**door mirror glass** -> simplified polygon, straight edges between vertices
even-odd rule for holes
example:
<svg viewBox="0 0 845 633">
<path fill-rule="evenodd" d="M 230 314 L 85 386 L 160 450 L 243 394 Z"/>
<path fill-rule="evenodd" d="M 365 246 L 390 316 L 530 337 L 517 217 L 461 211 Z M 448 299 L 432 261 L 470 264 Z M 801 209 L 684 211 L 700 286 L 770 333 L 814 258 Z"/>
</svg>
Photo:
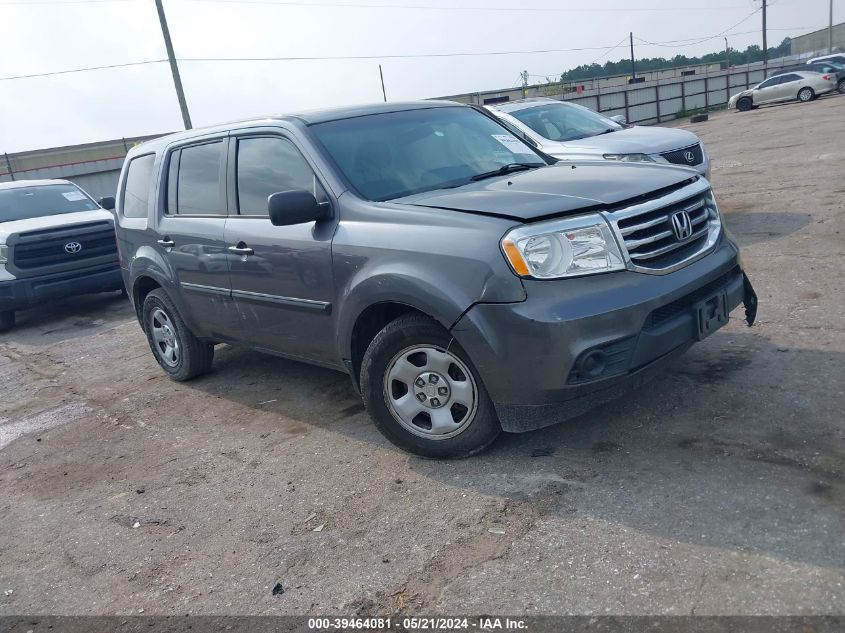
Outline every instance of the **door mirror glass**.
<svg viewBox="0 0 845 633">
<path fill-rule="evenodd" d="M 115 201 L 115 197 L 111 196 L 107 196 L 105 197 L 101 197 L 98 201 L 99 205 L 104 209 L 109 210 L 114 210 L 116 206 Z"/>
<path fill-rule="evenodd" d="M 271 223 L 276 226 L 286 226 L 306 223 L 323 219 L 328 217 L 329 207 L 328 203 L 319 204 L 311 192 L 303 190 L 292 190 L 272 194 L 268 198 L 268 212 Z"/>
<path fill-rule="evenodd" d="M 611 120 L 621 125 L 626 125 L 627 123 L 626 118 L 622 115 L 615 115 L 610 117 L 610 121 Z"/>
</svg>

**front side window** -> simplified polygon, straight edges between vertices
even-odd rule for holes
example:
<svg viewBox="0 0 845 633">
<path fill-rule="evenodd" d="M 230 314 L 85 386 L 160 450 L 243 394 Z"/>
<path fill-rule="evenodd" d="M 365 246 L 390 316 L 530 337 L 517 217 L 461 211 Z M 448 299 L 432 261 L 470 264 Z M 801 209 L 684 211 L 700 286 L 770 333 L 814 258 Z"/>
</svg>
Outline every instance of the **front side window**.
<svg viewBox="0 0 845 633">
<path fill-rule="evenodd" d="M 464 185 L 472 181 L 473 177 L 514 164 L 540 166 L 547 164 L 526 143 L 486 116 L 468 107 L 457 106 L 418 109 L 370 115 L 315 124 L 310 129 L 346 178 L 359 194 L 370 200 L 383 201 L 426 191 Z"/>
<path fill-rule="evenodd" d="M 268 215 L 268 197 L 274 193 L 293 190 L 305 190 L 311 192 L 319 202 L 325 201 L 326 197 L 311 168 L 294 145 L 286 139 L 269 137 L 242 138 L 238 141 L 237 162 L 237 186 L 239 211 L 241 215 Z"/>
<path fill-rule="evenodd" d="M 225 157 L 224 150 L 225 144 L 221 141 L 184 147 L 171 155 L 169 172 L 167 212 L 182 215 L 225 215 L 225 206 L 222 200 L 220 176 L 221 172 L 221 162 Z"/>
<path fill-rule="evenodd" d="M 76 186 L 69 184 L 53 184 L 0 189 L 0 222 L 5 222 L 54 215 L 93 210 L 98 209 L 98 205 Z"/>
<path fill-rule="evenodd" d="M 569 141 L 592 137 L 604 133 L 614 132 L 623 128 L 623 126 L 597 113 L 571 104 L 557 103 L 550 103 L 513 111 L 508 113 L 545 138 L 555 141 Z"/>
<path fill-rule="evenodd" d="M 135 158 L 129 164 L 123 193 L 122 214 L 129 218 L 147 218 L 149 194 L 153 171 L 155 155 L 150 154 Z"/>
</svg>

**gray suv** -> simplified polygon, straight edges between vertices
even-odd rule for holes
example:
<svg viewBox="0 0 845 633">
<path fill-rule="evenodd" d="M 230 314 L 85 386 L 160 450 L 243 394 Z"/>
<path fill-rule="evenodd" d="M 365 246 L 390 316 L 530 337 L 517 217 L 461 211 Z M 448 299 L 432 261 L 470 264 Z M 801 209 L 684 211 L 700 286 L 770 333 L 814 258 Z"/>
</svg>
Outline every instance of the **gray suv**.
<svg viewBox="0 0 845 633">
<path fill-rule="evenodd" d="M 744 302 L 749 325 L 755 319 L 756 297 L 742 269 L 737 246 L 726 233 L 707 180 L 679 166 L 592 161 L 559 163 L 511 134 L 490 115 L 451 102 L 422 102 L 337 109 L 268 118 L 172 135 L 132 148 L 123 168 L 117 198 L 117 234 L 124 279 L 157 362 L 173 380 L 187 380 L 210 370 L 215 342 L 226 342 L 347 372 L 379 430 L 404 450 L 432 457 L 466 456 L 484 449 L 503 431 L 527 431 L 571 418 L 642 383 L 668 361 L 725 324 L 732 309 Z"/>
</svg>

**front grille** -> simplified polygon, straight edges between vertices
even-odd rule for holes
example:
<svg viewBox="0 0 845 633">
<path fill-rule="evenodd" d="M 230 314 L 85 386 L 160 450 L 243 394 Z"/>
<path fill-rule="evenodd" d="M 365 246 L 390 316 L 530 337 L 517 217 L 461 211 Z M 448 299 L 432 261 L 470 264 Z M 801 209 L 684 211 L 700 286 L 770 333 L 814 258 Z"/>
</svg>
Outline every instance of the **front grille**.
<svg viewBox="0 0 845 633">
<path fill-rule="evenodd" d="M 653 329 L 670 320 L 679 314 L 689 310 L 693 305 L 699 301 L 706 299 L 725 286 L 736 276 L 740 274 L 740 267 L 734 267 L 731 271 L 686 295 L 670 303 L 660 307 L 651 312 L 645 322 L 644 329 L 648 330 Z"/>
<path fill-rule="evenodd" d="M 13 249 L 13 262 L 18 269 L 31 269 L 87 261 L 108 256 L 118 257 L 114 227 L 110 222 L 98 222 L 83 225 L 30 232 L 21 234 Z M 81 247 L 75 253 L 65 247 L 72 243 L 77 243 Z"/>
<path fill-rule="evenodd" d="M 707 240 L 710 226 L 711 211 L 708 204 L 708 194 L 704 192 L 676 203 L 664 207 L 645 209 L 640 213 L 623 215 L 616 223 L 632 263 L 643 268 L 658 269 L 667 268 L 684 260 L 703 247 Z M 684 212 L 688 215 L 691 232 L 685 239 L 679 239 L 673 228 L 672 217 L 679 212 Z M 613 220 L 613 212 L 609 215 Z"/>
<path fill-rule="evenodd" d="M 689 166 L 700 165 L 704 159 L 703 152 L 700 144 L 696 144 L 689 147 L 660 154 L 670 163 Z"/>
</svg>

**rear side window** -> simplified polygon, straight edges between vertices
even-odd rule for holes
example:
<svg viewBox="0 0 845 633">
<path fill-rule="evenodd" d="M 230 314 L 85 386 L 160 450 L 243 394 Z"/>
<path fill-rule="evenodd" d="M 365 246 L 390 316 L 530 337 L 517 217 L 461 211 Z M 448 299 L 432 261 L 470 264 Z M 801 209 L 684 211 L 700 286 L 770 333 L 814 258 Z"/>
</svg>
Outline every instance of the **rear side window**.
<svg viewBox="0 0 845 633">
<path fill-rule="evenodd" d="M 171 155 L 168 171 L 168 192 L 167 209 L 169 214 L 188 215 L 225 215 L 225 206 L 221 192 L 221 165 L 224 158 L 224 142 L 219 141 L 201 145 L 184 147 Z"/>
<path fill-rule="evenodd" d="M 326 197 L 311 168 L 293 144 L 288 140 L 276 137 L 241 138 L 238 142 L 237 163 L 237 183 L 239 211 L 241 215 L 267 215 L 267 199 L 273 193 L 294 190 L 305 190 L 313 193 L 319 202 L 325 201 Z"/>
<path fill-rule="evenodd" d="M 803 78 L 802 77 L 796 74 L 786 74 L 781 77 L 781 82 L 779 83 L 786 83 L 800 80 Z"/>
<path fill-rule="evenodd" d="M 129 163 L 123 195 L 122 210 L 124 217 L 131 218 L 146 218 L 148 214 L 148 204 L 155 154 L 150 154 L 135 158 Z"/>
</svg>

